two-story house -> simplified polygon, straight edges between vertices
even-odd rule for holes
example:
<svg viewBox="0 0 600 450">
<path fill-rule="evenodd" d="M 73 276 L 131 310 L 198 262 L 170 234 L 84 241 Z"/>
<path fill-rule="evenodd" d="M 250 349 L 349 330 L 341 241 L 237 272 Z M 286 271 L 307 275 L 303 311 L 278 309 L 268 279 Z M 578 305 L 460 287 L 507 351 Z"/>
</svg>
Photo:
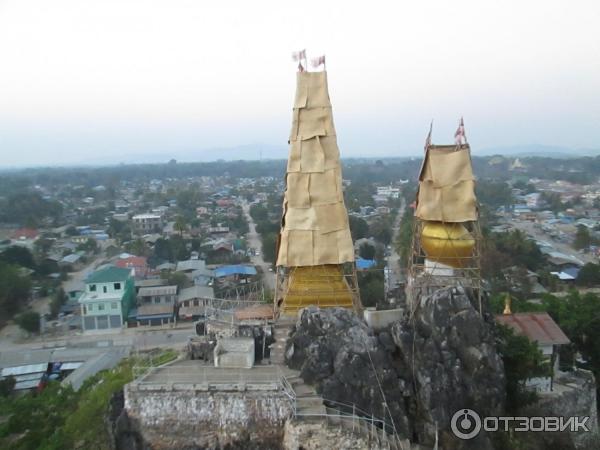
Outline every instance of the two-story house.
<svg viewBox="0 0 600 450">
<path fill-rule="evenodd" d="M 79 299 L 79 303 L 81 307 L 82 324 L 84 331 L 93 330 L 121 329 L 126 322 L 130 310 L 135 304 L 135 290 L 134 277 L 132 269 L 107 266 L 88 276 L 85 282 L 85 291 Z"/>
</svg>

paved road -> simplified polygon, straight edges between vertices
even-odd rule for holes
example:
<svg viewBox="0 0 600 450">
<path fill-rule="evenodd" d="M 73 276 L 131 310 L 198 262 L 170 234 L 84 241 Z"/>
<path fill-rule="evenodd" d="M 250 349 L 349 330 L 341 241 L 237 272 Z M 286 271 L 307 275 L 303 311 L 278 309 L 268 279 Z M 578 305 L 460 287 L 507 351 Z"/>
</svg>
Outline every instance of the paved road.
<svg viewBox="0 0 600 450">
<path fill-rule="evenodd" d="M 534 227 L 534 223 L 530 221 L 524 221 L 516 219 L 509 219 L 506 223 L 522 231 L 537 240 L 546 242 L 552 246 L 554 250 L 563 253 L 579 260 L 585 263 L 590 262 L 597 263 L 599 259 L 589 254 L 579 253 L 568 244 L 554 240 L 550 235 Z"/>
<path fill-rule="evenodd" d="M 392 240 L 390 254 L 386 259 L 387 265 L 386 263 L 387 273 L 386 277 L 387 285 L 387 290 L 393 289 L 396 285 L 396 284 L 400 279 L 402 265 L 401 264 L 400 257 L 396 250 L 396 242 L 400 228 L 400 222 L 401 222 L 405 207 L 405 201 L 403 199 L 394 223 L 392 230 Z"/>
<path fill-rule="evenodd" d="M 251 262 L 255 265 L 261 267 L 264 273 L 263 278 L 265 287 L 273 291 L 275 287 L 275 273 L 268 270 L 273 266 L 269 263 L 265 262 L 262 255 L 262 242 L 260 236 L 256 231 L 256 225 L 249 212 L 250 210 L 250 206 L 246 200 L 242 204 L 242 208 L 249 226 L 249 231 L 247 234 L 247 241 L 250 247 L 259 251 L 260 255 L 251 257 Z"/>
<path fill-rule="evenodd" d="M 101 346 L 106 346 L 110 344 L 117 346 L 129 346 L 133 349 L 141 350 L 162 347 L 182 348 L 186 343 L 189 336 L 196 334 L 192 323 L 186 323 L 186 325 L 178 328 L 130 328 L 121 330 L 117 332 L 97 333 L 93 334 L 81 333 L 55 338 L 40 337 L 27 342 L 18 343 L 8 342 L 3 342 L 0 351 L 23 351 L 46 348 L 63 347 L 68 345 Z"/>
</svg>

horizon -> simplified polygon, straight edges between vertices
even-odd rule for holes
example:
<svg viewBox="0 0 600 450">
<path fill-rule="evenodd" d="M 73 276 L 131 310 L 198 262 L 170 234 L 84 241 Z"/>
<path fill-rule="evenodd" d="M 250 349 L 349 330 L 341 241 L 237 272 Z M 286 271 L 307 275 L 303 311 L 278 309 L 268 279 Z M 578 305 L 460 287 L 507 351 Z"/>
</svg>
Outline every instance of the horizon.
<svg viewBox="0 0 600 450">
<path fill-rule="evenodd" d="M 6 0 L 0 7 L 0 56 L 5 64 L 0 76 L 0 145 L 3 167 L 82 164 L 151 158 L 207 160 L 215 150 L 248 149 L 245 158 L 258 158 L 258 145 L 286 156 L 296 68 L 290 53 L 305 47 L 310 57 L 326 53 L 331 97 L 340 150 L 344 158 L 376 153 L 378 157 L 401 157 L 419 153 L 433 118 L 433 142 L 451 141 L 460 117 L 464 117 L 467 136 L 475 149 L 546 146 L 600 152 L 600 59 L 588 56 L 600 53 L 600 3 L 588 0 L 569 6 L 558 0 L 496 5 L 464 0 L 451 4 L 438 0 L 425 4 L 390 5 L 376 1 L 368 9 L 338 1 L 325 5 L 311 1 L 289 7 L 273 1 L 205 5 L 186 0 L 146 2 L 139 0 L 81 3 L 74 0 L 58 0 L 49 4 L 40 0 Z"/>
</svg>

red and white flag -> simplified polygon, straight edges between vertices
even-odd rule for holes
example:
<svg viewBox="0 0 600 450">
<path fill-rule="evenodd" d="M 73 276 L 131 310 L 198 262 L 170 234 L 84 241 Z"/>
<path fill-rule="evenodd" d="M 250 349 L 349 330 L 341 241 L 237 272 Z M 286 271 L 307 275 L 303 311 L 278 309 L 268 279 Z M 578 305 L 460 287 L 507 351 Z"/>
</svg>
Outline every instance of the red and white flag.
<svg viewBox="0 0 600 450">
<path fill-rule="evenodd" d="M 316 58 L 313 58 L 311 61 L 313 68 L 317 68 L 318 66 L 323 65 L 325 66 L 325 55 L 323 55 Z"/>
<path fill-rule="evenodd" d="M 426 138 L 424 149 L 425 153 L 426 153 L 428 149 L 431 145 L 432 128 L 433 124 L 433 119 L 430 124 L 430 128 L 428 134 Z"/>
<path fill-rule="evenodd" d="M 466 136 L 465 132 L 464 121 L 462 117 L 461 118 L 460 123 L 455 134 L 455 141 L 457 145 L 462 145 L 460 144 L 466 143 Z"/>
<path fill-rule="evenodd" d="M 296 51 L 292 53 L 292 57 L 294 61 L 299 61 L 306 60 L 306 49 L 304 49 L 300 51 Z"/>
</svg>

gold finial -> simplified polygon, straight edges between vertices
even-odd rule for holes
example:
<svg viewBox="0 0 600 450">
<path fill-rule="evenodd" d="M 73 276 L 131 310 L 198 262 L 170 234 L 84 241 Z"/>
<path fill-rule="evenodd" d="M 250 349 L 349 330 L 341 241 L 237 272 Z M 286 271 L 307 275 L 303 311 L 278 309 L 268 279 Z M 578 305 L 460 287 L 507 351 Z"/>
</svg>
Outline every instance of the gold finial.
<svg viewBox="0 0 600 450">
<path fill-rule="evenodd" d="M 512 314 L 511 307 L 511 298 L 509 294 L 507 292 L 505 299 L 505 304 L 504 308 L 503 315 L 510 315 Z"/>
</svg>

